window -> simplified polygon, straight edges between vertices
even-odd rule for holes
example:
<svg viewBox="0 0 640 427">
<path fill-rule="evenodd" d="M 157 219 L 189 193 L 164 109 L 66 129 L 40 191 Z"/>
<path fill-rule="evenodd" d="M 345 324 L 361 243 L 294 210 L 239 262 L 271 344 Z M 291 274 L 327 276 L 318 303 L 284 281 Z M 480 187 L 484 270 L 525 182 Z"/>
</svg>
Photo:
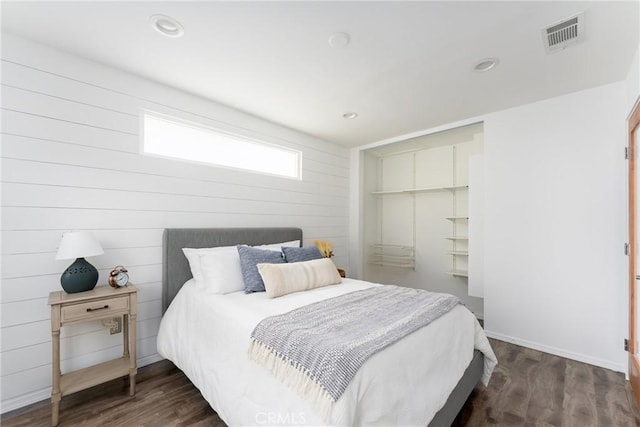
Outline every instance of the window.
<svg viewBox="0 0 640 427">
<path fill-rule="evenodd" d="M 147 154 L 208 164 L 297 179 L 301 179 L 301 152 L 294 150 L 197 124 L 166 116 L 151 114 L 146 111 L 143 115 L 143 129 L 142 152 Z"/>
</svg>

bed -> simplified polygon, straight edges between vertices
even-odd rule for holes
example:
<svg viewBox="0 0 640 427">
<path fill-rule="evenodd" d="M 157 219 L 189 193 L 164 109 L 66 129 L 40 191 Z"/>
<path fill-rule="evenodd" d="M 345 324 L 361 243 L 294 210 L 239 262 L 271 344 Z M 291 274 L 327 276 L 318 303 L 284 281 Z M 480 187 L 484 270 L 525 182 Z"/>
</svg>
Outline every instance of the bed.
<svg viewBox="0 0 640 427">
<path fill-rule="evenodd" d="M 495 364 L 495 357 L 485 336 L 475 317 L 463 306 L 458 306 L 428 326 L 413 333 L 368 359 L 357 373 L 342 396 L 335 404 L 328 418 L 321 416 L 302 398 L 247 357 L 249 334 L 262 318 L 286 312 L 298 307 L 335 296 L 369 288 L 378 285 L 345 278 L 342 284 L 301 292 L 270 300 L 262 293 L 245 294 L 241 292 L 218 295 L 203 294 L 194 284 L 189 264 L 181 248 L 206 248 L 245 244 L 250 246 L 304 240 L 300 228 L 212 228 L 207 229 L 166 229 L 163 238 L 163 316 L 158 337 L 158 352 L 182 370 L 223 420 L 230 425 L 413 425 L 446 426 L 451 424 L 473 389 L 483 377 L 486 382 Z"/>
</svg>

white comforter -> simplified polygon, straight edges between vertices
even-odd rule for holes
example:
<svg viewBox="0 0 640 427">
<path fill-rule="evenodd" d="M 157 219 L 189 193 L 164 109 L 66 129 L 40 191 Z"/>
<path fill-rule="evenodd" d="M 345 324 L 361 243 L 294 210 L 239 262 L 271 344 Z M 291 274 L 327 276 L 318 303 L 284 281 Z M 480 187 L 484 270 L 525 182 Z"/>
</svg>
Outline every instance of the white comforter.
<svg viewBox="0 0 640 427">
<path fill-rule="evenodd" d="M 265 293 L 245 294 L 241 292 L 224 295 L 210 295 L 195 287 L 193 281 L 187 282 L 175 298 L 162 320 L 158 337 L 158 353 L 176 364 L 200 390 L 202 394 L 222 419 L 231 426 L 266 425 L 326 425 L 308 403 L 269 374 L 265 369 L 249 360 L 247 355 L 250 333 L 264 317 L 287 312 L 301 306 L 335 296 L 377 285 L 345 278 L 343 284 L 296 293 L 273 299 L 267 299 Z M 461 305 L 427 326 L 408 336 L 372 357 L 362 366 L 341 398 L 334 404 L 330 419 L 331 425 L 426 425 L 443 405 L 472 359 L 474 347 L 485 353 L 485 375 L 483 379 L 487 381 L 495 364 L 495 358 L 488 341 L 473 314 Z"/>
</svg>

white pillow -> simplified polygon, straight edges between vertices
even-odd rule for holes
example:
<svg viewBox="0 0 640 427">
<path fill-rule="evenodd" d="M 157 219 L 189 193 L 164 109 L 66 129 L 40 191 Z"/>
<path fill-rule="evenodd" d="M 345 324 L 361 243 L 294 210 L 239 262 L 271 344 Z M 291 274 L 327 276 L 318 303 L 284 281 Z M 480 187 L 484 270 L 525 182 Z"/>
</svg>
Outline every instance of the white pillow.
<svg viewBox="0 0 640 427">
<path fill-rule="evenodd" d="M 223 247 L 216 251 L 204 252 L 200 257 L 200 265 L 202 273 L 203 283 L 203 287 L 207 293 L 216 294 L 225 294 L 244 290 L 244 285 L 239 254 L 236 246 L 232 247 Z"/>
<path fill-rule="evenodd" d="M 193 277 L 196 283 L 196 287 L 200 288 L 204 288 L 204 282 L 202 270 L 200 260 L 201 255 L 209 253 L 232 248 L 232 249 L 236 250 L 236 246 L 229 246 L 225 247 L 205 248 L 193 249 L 195 248 L 182 248 L 182 250 L 189 263 L 190 268 Z"/>
<path fill-rule="evenodd" d="M 296 240 L 292 241 L 281 243 L 263 245 L 257 246 L 253 246 L 253 247 L 261 249 L 265 249 L 269 250 L 280 251 L 282 252 L 281 248 L 284 247 L 300 247 L 300 240 Z"/>
<path fill-rule="evenodd" d="M 335 265 L 330 257 L 302 262 L 279 264 L 269 264 L 263 263 L 257 264 L 258 270 L 264 282 L 266 293 L 268 298 L 274 298 L 296 292 L 308 290 L 320 287 L 342 283 L 342 279 L 339 274 Z"/>
</svg>

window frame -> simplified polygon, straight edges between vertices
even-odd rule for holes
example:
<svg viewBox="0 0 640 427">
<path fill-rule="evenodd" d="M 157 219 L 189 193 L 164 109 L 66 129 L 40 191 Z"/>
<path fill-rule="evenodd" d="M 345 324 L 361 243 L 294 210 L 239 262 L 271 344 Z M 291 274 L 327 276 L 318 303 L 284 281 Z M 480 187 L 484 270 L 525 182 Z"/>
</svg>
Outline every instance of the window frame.
<svg viewBox="0 0 640 427">
<path fill-rule="evenodd" d="M 145 109 L 141 109 L 140 113 L 139 152 L 141 155 L 158 158 L 225 169 L 235 171 L 262 175 L 299 181 L 302 181 L 302 172 L 303 152 L 299 150 L 254 137 L 230 131 L 174 115 L 166 114 L 155 111 Z M 297 161 L 296 176 L 267 172 L 250 168 L 239 167 L 205 161 L 201 161 L 168 155 L 154 153 L 145 151 L 145 119 L 147 116 L 166 121 L 171 123 L 188 127 L 217 135 L 228 137 L 252 144 L 275 148 L 279 150 L 295 154 Z"/>
</svg>

